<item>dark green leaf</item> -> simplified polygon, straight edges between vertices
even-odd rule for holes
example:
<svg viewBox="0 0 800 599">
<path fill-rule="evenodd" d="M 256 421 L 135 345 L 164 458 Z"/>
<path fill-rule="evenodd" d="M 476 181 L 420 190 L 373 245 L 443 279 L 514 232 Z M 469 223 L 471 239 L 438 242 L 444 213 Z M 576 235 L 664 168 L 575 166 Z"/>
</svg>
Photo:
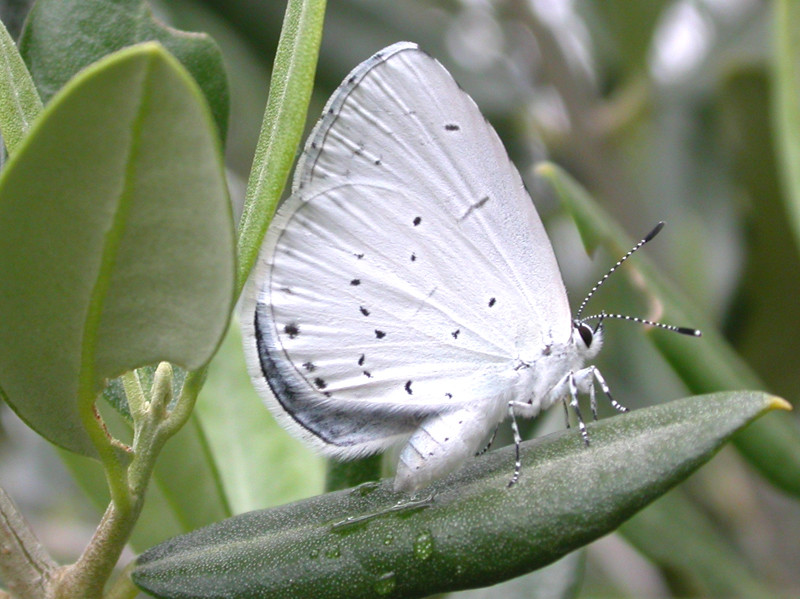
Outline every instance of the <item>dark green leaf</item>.
<svg viewBox="0 0 800 599">
<path fill-rule="evenodd" d="M 158 597 L 302 598 L 419 597 L 438 592 L 489 585 L 539 568 L 612 530 L 706 462 L 734 432 L 768 410 L 788 407 L 784 401 L 755 391 L 693 397 L 615 417 L 590 426 L 592 445 L 587 449 L 576 431 L 564 431 L 524 444 L 522 476 L 517 486 L 507 488 L 513 465 L 513 447 L 495 451 L 471 461 L 464 469 L 412 497 L 393 492 L 391 482 L 371 483 L 270 510 L 248 513 L 166 542 L 142 554 L 132 577 L 139 586 Z"/>
<path fill-rule="evenodd" d="M 147 41 L 158 41 L 183 64 L 196 80 L 209 104 L 222 140 L 226 137 L 229 108 L 228 86 L 221 53 L 216 43 L 207 34 L 178 31 L 155 20 L 147 2 L 140 0 L 38 0 L 30 12 L 19 41 L 20 50 L 31 71 L 34 80 L 45 103 L 81 69 L 109 54 L 128 46 Z"/>
</svg>

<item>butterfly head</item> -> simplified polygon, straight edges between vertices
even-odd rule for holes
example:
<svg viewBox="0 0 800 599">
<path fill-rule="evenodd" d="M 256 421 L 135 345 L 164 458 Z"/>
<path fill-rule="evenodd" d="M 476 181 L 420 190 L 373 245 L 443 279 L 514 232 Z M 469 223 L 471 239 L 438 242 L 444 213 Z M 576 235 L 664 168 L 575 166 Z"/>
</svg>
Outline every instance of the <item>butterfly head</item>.
<svg viewBox="0 0 800 599">
<path fill-rule="evenodd" d="M 595 357 L 599 352 L 603 343 L 603 323 L 601 318 L 594 328 L 585 322 L 577 319 L 573 321 L 572 334 L 572 341 L 574 345 L 585 359 L 590 359 Z"/>
</svg>

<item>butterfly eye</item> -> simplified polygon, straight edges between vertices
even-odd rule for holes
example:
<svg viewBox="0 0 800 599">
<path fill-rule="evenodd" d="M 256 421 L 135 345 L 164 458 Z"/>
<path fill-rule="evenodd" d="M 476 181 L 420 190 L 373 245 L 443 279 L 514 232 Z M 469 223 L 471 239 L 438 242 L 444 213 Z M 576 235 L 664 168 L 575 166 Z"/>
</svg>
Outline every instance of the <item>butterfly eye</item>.
<svg viewBox="0 0 800 599">
<path fill-rule="evenodd" d="M 588 325 L 582 323 L 577 325 L 578 331 L 581 337 L 587 348 L 591 347 L 592 342 L 594 334 L 592 330 Z"/>
</svg>

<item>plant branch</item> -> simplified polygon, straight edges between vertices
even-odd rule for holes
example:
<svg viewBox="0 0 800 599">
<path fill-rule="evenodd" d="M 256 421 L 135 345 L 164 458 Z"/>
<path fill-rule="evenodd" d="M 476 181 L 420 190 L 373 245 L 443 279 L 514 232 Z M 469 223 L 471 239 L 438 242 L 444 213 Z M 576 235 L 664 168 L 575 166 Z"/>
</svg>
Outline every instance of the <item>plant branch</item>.
<svg viewBox="0 0 800 599">
<path fill-rule="evenodd" d="M 58 567 L 39 542 L 25 519 L 18 511 L 9 496 L 0 487 L 0 576 L 12 594 L 21 597 L 43 597 L 47 586 Z M 0 591 L 0 599 L 12 596 Z"/>
</svg>

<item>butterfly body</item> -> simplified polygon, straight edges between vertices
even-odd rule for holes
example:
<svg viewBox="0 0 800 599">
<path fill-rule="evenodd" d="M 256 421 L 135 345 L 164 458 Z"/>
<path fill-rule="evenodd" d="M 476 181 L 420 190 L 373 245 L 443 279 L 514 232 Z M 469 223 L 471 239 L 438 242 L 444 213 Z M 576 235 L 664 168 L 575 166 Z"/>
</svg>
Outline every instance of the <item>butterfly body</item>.
<svg viewBox="0 0 800 599">
<path fill-rule="evenodd" d="M 357 67 L 333 95 L 298 164 L 292 195 L 279 209 L 268 230 L 256 272 L 244 297 L 242 319 L 250 375 L 275 414 L 286 426 L 326 454 L 342 458 L 360 457 L 403 442 L 395 486 L 407 490 L 417 489 L 461 464 L 508 414 L 531 417 L 570 393 L 570 384 L 580 392 L 590 389 L 595 370 L 582 367 L 599 351 L 601 337 L 584 325 L 573 323 L 555 255 L 533 204 L 494 130 L 444 68 L 415 45 L 403 42 L 385 49 Z"/>
</svg>

